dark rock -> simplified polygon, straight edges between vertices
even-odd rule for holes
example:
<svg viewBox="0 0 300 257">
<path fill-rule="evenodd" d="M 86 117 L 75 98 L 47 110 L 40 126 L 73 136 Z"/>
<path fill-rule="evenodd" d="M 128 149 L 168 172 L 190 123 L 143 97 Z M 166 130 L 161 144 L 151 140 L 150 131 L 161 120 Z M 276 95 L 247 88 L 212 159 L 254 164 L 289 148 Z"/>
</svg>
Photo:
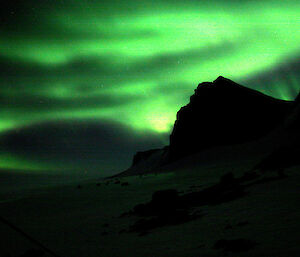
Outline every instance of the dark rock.
<svg viewBox="0 0 300 257">
<path fill-rule="evenodd" d="M 140 236 L 145 236 L 149 234 L 149 232 L 147 231 L 142 231 L 137 235 Z"/>
<path fill-rule="evenodd" d="M 300 153 L 300 139 L 299 142 L 294 141 L 294 145 L 287 146 L 283 145 L 279 147 L 279 148 L 275 150 L 268 156 L 261 161 L 255 168 L 256 169 L 264 172 L 265 171 L 277 171 L 278 175 L 282 177 L 286 177 L 285 176 L 282 172 L 285 168 L 287 168 L 298 165 L 300 164 L 299 151 Z"/>
<path fill-rule="evenodd" d="M 284 169 L 296 165 L 300 165 L 300 160 L 299 156 L 300 148 L 300 93 L 299 93 L 293 104 L 293 107 L 283 123 L 283 127 L 280 132 L 281 139 L 276 149 L 265 158 L 257 165 L 253 168 L 263 171 L 277 171 L 279 176 L 283 178 L 287 176 L 283 172 Z"/>
<path fill-rule="evenodd" d="M 147 219 L 141 219 L 131 226 L 130 229 L 131 232 L 137 232 L 144 233 L 157 228 L 167 226 L 176 225 L 180 224 L 199 218 L 199 216 L 190 214 L 187 210 L 178 210 L 174 211 L 168 215 L 158 215 L 158 216 Z"/>
<path fill-rule="evenodd" d="M 287 176 L 285 173 L 284 169 L 282 168 L 281 168 L 277 170 L 278 176 L 280 178 L 286 178 Z"/>
<path fill-rule="evenodd" d="M 152 214 L 149 214 L 149 209 L 147 205 L 145 204 L 136 204 L 138 205 L 134 206 L 133 211 L 135 214 L 142 216 L 147 216 Z"/>
<path fill-rule="evenodd" d="M 134 155 L 132 163 L 132 166 L 136 165 L 142 161 L 146 160 L 147 159 L 152 155 L 157 152 L 161 150 L 162 149 L 150 149 L 152 150 L 142 151 L 138 152 Z"/>
<path fill-rule="evenodd" d="M 45 252 L 44 254 L 44 251 L 35 249 L 30 249 L 28 250 L 23 254 L 18 257 L 39 257 L 44 256 Z"/>
<path fill-rule="evenodd" d="M 245 172 L 241 178 L 239 179 L 243 182 L 251 181 L 259 178 L 260 176 L 257 172 L 253 171 L 249 171 Z"/>
<path fill-rule="evenodd" d="M 128 182 L 125 182 L 121 183 L 121 186 L 128 186 L 130 184 Z"/>
<path fill-rule="evenodd" d="M 243 186 L 239 184 L 239 180 L 235 179 L 231 173 L 224 175 L 220 180 L 220 182 L 212 186 L 197 192 L 188 193 L 179 197 L 177 190 L 171 189 L 157 191 L 153 193 L 151 201 L 147 203 L 142 203 L 135 206 L 131 212 L 124 213 L 120 216 L 123 217 L 134 215 L 145 217 L 142 219 L 138 220 L 135 224 L 130 227 L 129 231 L 136 232 L 148 231 L 160 227 L 174 225 L 184 223 L 201 217 L 204 215 L 198 210 L 190 210 L 194 207 L 213 204 L 218 204 L 234 200 L 245 195 L 244 188 Z"/>
<path fill-rule="evenodd" d="M 271 155 L 260 163 L 258 169 L 273 169 L 277 167 L 286 167 L 300 163 L 297 153 L 300 151 L 300 137 L 299 133 L 300 123 L 300 93 L 295 101 L 285 101 L 271 97 L 252 89 L 244 87 L 230 80 L 220 76 L 214 82 L 204 82 L 198 85 L 194 95 L 190 96 L 190 103 L 183 107 L 178 111 L 177 116 L 170 138 L 170 145 L 160 149 L 154 149 L 138 153 L 134 156 L 131 168 L 113 177 L 145 174 L 161 170 L 161 167 L 165 165 L 189 155 L 203 151 L 213 147 L 247 143 L 248 142 L 264 138 L 272 132 L 279 130 L 284 123 L 284 127 L 288 128 L 287 137 L 287 141 L 291 142 L 296 140 L 297 144 L 284 144 Z M 296 136 L 289 138 L 291 130 L 295 132 Z M 270 140 L 276 145 L 278 139 L 276 135 L 274 140 Z"/>
<path fill-rule="evenodd" d="M 220 183 L 223 184 L 232 184 L 236 182 L 236 181 L 232 172 L 228 172 L 230 173 L 227 173 L 222 176 L 221 175 Z"/>
<path fill-rule="evenodd" d="M 240 239 L 235 239 L 231 240 L 225 239 L 218 240 L 214 245 L 213 247 L 214 249 L 218 249 L 230 252 L 239 252 L 248 251 L 254 248 L 257 244 L 255 241 L 246 239 L 238 238 Z"/>
<path fill-rule="evenodd" d="M 176 189 L 166 189 L 168 190 L 163 190 L 157 191 L 153 193 L 151 203 L 157 208 L 165 208 L 166 206 L 169 208 L 175 207 L 177 205 L 179 198 L 178 193 Z"/>
<path fill-rule="evenodd" d="M 223 228 L 226 230 L 232 229 L 233 228 L 232 225 L 228 224 Z"/>
<path fill-rule="evenodd" d="M 173 189 L 169 189 L 165 190 L 162 190 L 154 192 L 152 196 L 152 200 L 148 203 L 144 204 L 139 204 L 135 206 L 133 210 L 136 215 L 143 216 L 165 215 L 166 215 L 183 206 L 181 201 L 180 200 L 177 190 Z"/>
<path fill-rule="evenodd" d="M 77 189 L 81 189 L 83 187 L 81 185 L 77 185 Z"/>
<path fill-rule="evenodd" d="M 202 216 L 202 214 L 198 212 L 190 213 L 188 207 L 183 203 L 178 195 L 177 191 L 173 189 L 169 189 L 167 190 L 162 190 L 154 192 L 152 196 L 152 200 L 150 202 L 136 205 L 133 209 L 132 214 L 144 217 L 146 218 L 140 219 L 131 226 L 129 230 L 131 232 L 138 232 L 143 235 L 147 232 L 156 228 L 184 223 Z"/>
<path fill-rule="evenodd" d="M 195 192 L 187 193 L 183 195 L 179 196 L 178 192 L 174 189 L 162 190 L 154 192 L 152 196 L 152 200 L 147 203 L 142 203 L 135 206 L 131 214 L 134 214 L 140 216 L 149 216 L 168 215 L 173 212 L 177 210 L 186 210 L 192 207 L 207 205 L 214 205 L 219 204 L 237 199 L 245 195 L 244 186 L 240 185 L 239 179 L 235 179 L 231 173 L 228 173 L 221 177 L 220 182 L 212 186 L 206 188 L 202 190 Z M 127 215 L 131 215 L 128 212 Z"/>
<path fill-rule="evenodd" d="M 119 177 L 131 175 L 137 175 L 141 177 L 148 172 L 152 172 L 155 169 L 160 167 L 166 162 L 168 151 L 168 146 L 165 147 L 161 149 L 154 149 L 142 152 L 139 152 L 134 156 L 133 161 L 131 167 L 125 171 L 114 176 Z"/>
<path fill-rule="evenodd" d="M 257 91 L 241 86 L 230 80 L 219 76 L 213 83 L 205 82 L 200 84 L 191 98 L 189 104 L 181 108 L 177 115 L 173 130 L 170 136 L 169 161 L 172 161 L 213 146 L 243 143 L 249 141 L 262 137 L 278 126 L 286 116 L 291 107 L 292 103 L 287 101 L 279 100 L 265 95 Z"/>
<path fill-rule="evenodd" d="M 248 221 L 245 221 L 237 223 L 237 227 L 238 225 L 239 227 L 249 225 L 249 222 Z"/>
<path fill-rule="evenodd" d="M 3 257 L 12 257 L 12 255 L 11 254 L 6 252 L 2 252 L 0 256 Z"/>
<path fill-rule="evenodd" d="M 192 192 L 182 196 L 181 197 L 181 201 L 191 206 L 215 205 L 234 200 L 242 197 L 246 194 L 244 190 L 246 188 L 240 184 L 240 179 L 235 179 L 232 173 L 227 173 L 220 178 L 220 182 L 204 189 L 196 192 Z"/>
</svg>

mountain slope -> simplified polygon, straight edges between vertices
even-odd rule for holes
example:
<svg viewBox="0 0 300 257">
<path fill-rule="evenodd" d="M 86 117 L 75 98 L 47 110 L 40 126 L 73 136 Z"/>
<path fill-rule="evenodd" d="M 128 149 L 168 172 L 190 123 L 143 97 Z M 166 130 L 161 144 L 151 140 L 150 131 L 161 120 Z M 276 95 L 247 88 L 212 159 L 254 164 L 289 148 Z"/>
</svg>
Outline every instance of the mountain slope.
<svg viewBox="0 0 300 257">
<path fill-rule="evenodd" d="M 194 165 L 210 165 L 219 161 L 232 162 L 237 160 L 252 159 L 258 162 L 266 157 L 267 153 L 271 152 L 282 138 L 282 127 L 284 122 L 287 122 L 287 116 L 291 121 L 296 114 L 291 115 L 295 109 L 295 102 L 276 99 L 240 85 L 230 80 L 220 76 L 214 82 L 204 82 L 198 85 L 194 95 L 190 96 L 190 103 L 183 107 L 178 111 L 173 130 L 170 136 L 170 144 L 163 149 L 152 151 L 139 152 L 135 157 L 132 166 L 127 170 L 119 175 L 123 176 L 141 174 L 151 172 L 156 172 L 166 169 L 173 169 L 179 166 Z"/>
<path fill-rule="evenodd" d="M 282 128 L 280 132 L 282 135 L 277 147 L 265 158 L 256 166 L 257 169 L 266 170 L 282 169 L 290 167 L 294 165 L 300 165 L 299 153 L 300 155 L 300 93 L 294 103 L 293 108 L 285 120 L 283 124 Z"/>
<path fill-rule="evenodd" d="M 257 139 L 265 135 L 281 123 L 287 114 L 291 107 L 291 102 L 276 99 L 265 95 L 257 91 L 241 86 L 230 80 L 219 76 L 213 83 L 205 82 L 200 84 L 191 98 L 189 104 L 181 108 L 177 114 L 177 118 L 170 139 L 170 159 L 171 161 L 213 146 L 238 144 Z"/>
</svg>

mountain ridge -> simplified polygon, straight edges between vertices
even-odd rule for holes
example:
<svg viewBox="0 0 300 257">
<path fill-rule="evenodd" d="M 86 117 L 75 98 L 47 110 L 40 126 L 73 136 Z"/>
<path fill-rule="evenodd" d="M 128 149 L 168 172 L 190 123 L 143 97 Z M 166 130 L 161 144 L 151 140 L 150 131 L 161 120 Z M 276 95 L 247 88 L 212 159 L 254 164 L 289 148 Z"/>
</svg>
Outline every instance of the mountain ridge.
<svg viewBox="0 0 300 257">
<path fill-rule="evenodd" d="M 138 153 L 139 159 L 135 158 L 131 167 L 120 174 L 127 175 L 143 173 L 144 171 L 151 172 L 184 158 L 211 149 L 218 147 L 239 145 L 254 142 L 265 137 L 285 122 L 287 118 L 295 108 L 295 103 L 299 102 L 300 97 L 298 96 L 295 101 L 287 101 L 271 97 L 260 92 L 243 86 L 229 79 L 220 76 L 212 82 L 203 82 L 199 84 L 194 93 L 190 98 L 190 102 L 181 108 L 177 113 L 172 132 L 170 135 L 170 144 L 162 149 L 156 151 L 155 156 L 150 154 L 152 150 Z M 151 169 L 149 166 L 149 157 L 151 160 Z"/>
</svg>

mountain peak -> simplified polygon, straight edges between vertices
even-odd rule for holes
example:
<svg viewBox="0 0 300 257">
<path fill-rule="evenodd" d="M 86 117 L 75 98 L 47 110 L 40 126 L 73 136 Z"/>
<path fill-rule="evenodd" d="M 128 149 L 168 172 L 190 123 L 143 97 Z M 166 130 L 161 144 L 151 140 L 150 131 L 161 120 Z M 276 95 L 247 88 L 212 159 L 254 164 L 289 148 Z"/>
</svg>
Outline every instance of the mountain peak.
<svg viewBox="0 0 300 257">
<path fill-rule="evenodd" d="M 198 89 L 200 87 L 205 87 L 208 86 L 206 87 L 225 86 L 240 86 L 240 85 L 229 79 L 222 76 L 220 76 L 212 82 L 203 82 L 198 85 Z"/>
<path fill-rule="evenodd" d="M 285 116 L 290 106 L 289 102 L 284 101 L 270 97 L 252 89 L 240 85 L 229 79 L 220 76 L 212 82 L 206 82 L 200 83 L 190 99 L 190 103 L 180 109 L 170 138 L 170 154 L 171 160 L 193 153 L 198 152 L 206 148 L 214 146 L 232 144 L 242 143 L 256 139 L 265 135 L 277 126 Z"/>
<path fill-rule="evenodd" d="M 206 82 L 200 83 L 191 98 L 189 103 L 178 111 L 176 120 L 170 138 L 170 144 L 162 149 L 156 149 L 137 153 L 134 158 L 132 167 L 119 175 L 125 175 L 142 174 L 146 172 L 159 171 L 161 166 L 171 163 L 187 156 L 207 150 L 211 148 L 226 146 L 233 146 L 237 144 L 242 144 L 260 139 L 271 133 L 273 131 L 277 137 L 278 130 L 283 134 L 295 133 L 297 151 L 291 150 L 297 153 L 299 152 L 300 146 L 298 133 L 300 124 L 300 92 L 295 101 L 285 101 L 271 97 L 253 89 L 242 86 L 229 79 L 220 76 L 212 82 Z M 223 153 L 218 150 L 207 154 L 214 158 L 219 158 Z M 272 156 L 271 161 L 277 158 L 280 162 L 280 151 L 279 155 Z M 294 160 L 298 160 L 298 155 L 292 155 Z M 291 141 L 289 137 L 287 141 Z"/>
<path fill-rule="evenodd" d="M 219 83 L 230 82 L 234 82 L 229 79 L 222 76 L 220 76 L 215 80 L 213 82 L 214 84 Z"/>
<path fill-rule="evenodd" d="M 249 88 L 247 88 L 238 84 L 231 80 L 222 76 L 220 76 L 212 82 L 204 82 L 200 83 L 195 91 L 195 94 L 202 93 L 203 93 L 209 90 L 209 94 L 218 94 L 218 92 L 221 92 L 221 94 L 231 94 L 232 91 L 242 90 L 247 91 L 252 91 L 258 93 L 260 92 L 258 92 Z"/>
</svg>

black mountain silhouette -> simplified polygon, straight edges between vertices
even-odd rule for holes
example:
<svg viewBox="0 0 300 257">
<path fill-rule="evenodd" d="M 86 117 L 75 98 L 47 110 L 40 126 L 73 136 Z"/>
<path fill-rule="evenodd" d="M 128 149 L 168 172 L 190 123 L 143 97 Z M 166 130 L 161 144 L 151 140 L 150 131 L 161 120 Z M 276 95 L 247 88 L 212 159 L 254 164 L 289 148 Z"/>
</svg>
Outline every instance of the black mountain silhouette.
<svg viewBox="0 0 300 257">
<path fill-rule="evenodd" d="M 279 142 L 277 147 L 273 150 L 271 154 L 261 161 L 256 167 L 257 168 L 262 170 L 266 170 L 283 169 L 291 166 L 300 164 L 300 160 L 299 156 L 300 152 L 300 93 L 299 93 L 293 105 L 293 108 L 287 117 L 284 122 L 281 131 L 280 129 L 281 139 Z"/>
<path fill-rule="evenodd" d="M 149 172 L 193 154 L 201 152 L 208 149 L 214 149 L 214 147 L 240 145 L 249 142 L 267 142 L 271 147 L 267 148 L 269 152 L 275 145 L 279 145 L 278 152 L 283 151 L 291 140 L 290 136 L 292 131 L 293 137 L 300 141 L 298 134 L 300 121 L 300 96 L 294 101 L 287 101 L 276 99 L 259 92 L 240 85 L 226 78 L 220 76 L 214 82 L 206 82 L 200 83 L 195 91 L 195 94 L 190 97 L 190 102 L 179 110 L 170 138 L 170 144 L 162 149 L 149 150 L 144 152 L 139 152 L 135 155 L 132 166 L 126 171 L 119 175 L 128 175 Z M 261 162 L 261 167 L 267 167 L 270 159 L 275 158 L 271 155 Z M 295 144 L 290 151 L 294 152 Z M 274 157 L 278 158 L 275 150 Z"/>
<path fill-rule="evenodd" d="M 174 125 L 173 131 L 170 137 L 170 160 L 175 160 L 182 157 L 202 150 L 205 148 L 220 145 L 242 143 L 247 141 L 256 139 L 265 135 L 281 123 L 287 114 L 291 107 L 291 102 L 276 99 L 265 95 L 257 91 L 241 86 L 230 80 L 220 76 L 213 82 L 205 82 L 200 84 L 191 98 L 189 104 L 181 108 L 177 115 L 177 119 Z"/>
</svg>

